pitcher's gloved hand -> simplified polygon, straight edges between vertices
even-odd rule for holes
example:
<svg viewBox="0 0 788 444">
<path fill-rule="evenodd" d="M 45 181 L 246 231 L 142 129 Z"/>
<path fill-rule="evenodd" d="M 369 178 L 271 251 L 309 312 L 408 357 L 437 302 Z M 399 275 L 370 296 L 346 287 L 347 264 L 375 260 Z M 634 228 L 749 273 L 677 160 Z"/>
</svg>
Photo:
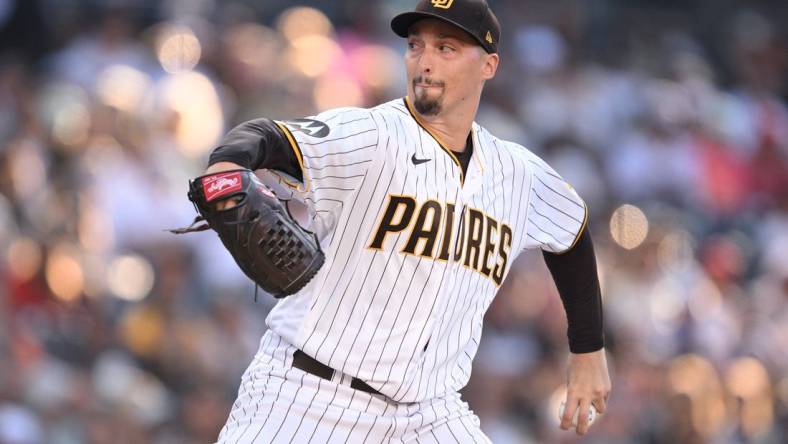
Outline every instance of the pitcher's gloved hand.
<svg viewBox="0 0 788 444">
<path fill-rule="evenodd" d="M 266 187 L 260 182 L 252 171 L 245 169 L 238 169 L 203 175 L 191 181 L 188 196 L 200 214 L 189 227 L 170 231 L 177 234 L 213 229 L 244 273 L 267 292 L 278 298 L 296 293 L 310 281 L 324 263 L 324 255 L 314 234 L 301 227 L 289 214 L 282 202 Z M 216 205 L 227 200 L 233 200 L 234 205 Z M 198 226 L 194 225 L 203 220 L 208 223 Z"/>
</svg>

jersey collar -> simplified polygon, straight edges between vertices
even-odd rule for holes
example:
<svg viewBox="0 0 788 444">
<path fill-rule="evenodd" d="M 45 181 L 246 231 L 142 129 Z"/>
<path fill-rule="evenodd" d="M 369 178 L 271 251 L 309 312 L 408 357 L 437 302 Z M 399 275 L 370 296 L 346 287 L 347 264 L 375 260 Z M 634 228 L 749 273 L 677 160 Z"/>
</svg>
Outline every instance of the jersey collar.
<svg viewBox="0 0 788 444">
<path fill-rule="evenodd" d="M 407 96 L 403 98 L 404 103 L 410 114 L 414 119 L 427 133 L 431 135 L 438 144 L 450 157 L 454 162 L 459 170 L 462 184 L 465 182 L 465 175 L 462 170 L 460 162 L 452 151 L 441 139 L 440 137 L 427 127 L 427 126 L 418 114 L 413 108 Z M 476 140 L 474 140 L 474 148 L 476 148 Z"/>
</svg>

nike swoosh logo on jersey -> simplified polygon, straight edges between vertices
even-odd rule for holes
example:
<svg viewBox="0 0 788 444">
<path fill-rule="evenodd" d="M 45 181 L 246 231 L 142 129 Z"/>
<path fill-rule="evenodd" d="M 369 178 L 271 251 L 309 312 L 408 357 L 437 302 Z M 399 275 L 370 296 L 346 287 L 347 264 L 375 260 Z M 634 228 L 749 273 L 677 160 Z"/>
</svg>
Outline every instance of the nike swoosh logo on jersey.
<svg viewBox="0 0 788 444">
<path fill-rule="evenodd" d="M 430 161 L 433 159 L 420 159 L 416 158 L 415 154 L 413 154 L 411 159 L 414 165 L 417 165 L 425 163 Z"/>
</svg>

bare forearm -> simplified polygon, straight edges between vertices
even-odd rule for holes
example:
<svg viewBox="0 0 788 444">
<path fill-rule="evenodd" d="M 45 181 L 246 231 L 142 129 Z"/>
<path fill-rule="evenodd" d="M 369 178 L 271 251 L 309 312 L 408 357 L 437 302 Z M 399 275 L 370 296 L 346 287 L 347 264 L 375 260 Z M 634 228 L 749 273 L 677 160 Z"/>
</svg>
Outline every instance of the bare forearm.
<svg viewBox="0 0 788 444">
<path fill-rule="evenodd" d="M 212 174 L 220 172 L 246 168 L 233 162 L 221 161 L 216 163 L 212 164 L 205 170 L 205 174 Z"/>
</svg>

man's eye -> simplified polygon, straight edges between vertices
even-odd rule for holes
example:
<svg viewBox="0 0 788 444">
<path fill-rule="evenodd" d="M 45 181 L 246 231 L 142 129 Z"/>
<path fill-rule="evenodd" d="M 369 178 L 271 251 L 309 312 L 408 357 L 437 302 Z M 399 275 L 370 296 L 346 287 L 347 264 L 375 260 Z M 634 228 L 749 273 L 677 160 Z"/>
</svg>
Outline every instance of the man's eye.
<svg viewBox="0 0 788 444">
<path fill-rule="evenodd" d="M 450 46 L 446 45 L 440 45 L 439 48 L 440 51 L 445 52 L 454 51 L 454 48 Z"/>
</svg>

